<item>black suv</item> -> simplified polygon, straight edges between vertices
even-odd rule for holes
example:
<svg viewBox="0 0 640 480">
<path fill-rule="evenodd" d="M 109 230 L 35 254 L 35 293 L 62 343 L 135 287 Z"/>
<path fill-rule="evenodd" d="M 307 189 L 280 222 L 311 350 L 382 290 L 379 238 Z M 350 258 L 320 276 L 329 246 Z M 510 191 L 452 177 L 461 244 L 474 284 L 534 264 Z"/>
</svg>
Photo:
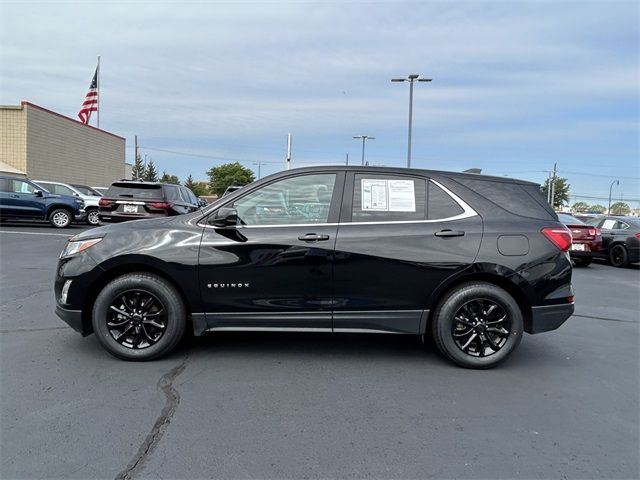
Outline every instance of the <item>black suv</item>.
<svg viewBox="0 0 640 480">
<path fill-rule="evenodd" d="M 112 184 L 104 195 L 99 201 L 99 209 L 98 214 L 100 222 L 114 222 L 180 215 L 193 212 L 201 208 L 197 198 L 190 189 L 178 185 L 136 181 L 120 181 Z"/>
<path fill-rule="evenodd" d="M 55 281 L 56 313 L 83 336 L 95 332 L 101 344 L 114 356 L 129 360 L 155 359 L 174 349 L 188 325 L 197 334 L 226 330 L 330 332 L 361 332 L 432 335 L 439 350 L 449 359 L 464 367 L 489 368 L 504 360 L 519 345 L 523 332 L 536 333 L 557 329 L 575 310 L 568 251 L 573 237 L 540 195 L 537 183 L 469 174 L 405 169 L 354 167 L 313 167 L 281 172 L 256 182 L 216 201 L 203 211 L 177 217 L 96 228 L 71 238 L 61 255 Z"/>
</svg>

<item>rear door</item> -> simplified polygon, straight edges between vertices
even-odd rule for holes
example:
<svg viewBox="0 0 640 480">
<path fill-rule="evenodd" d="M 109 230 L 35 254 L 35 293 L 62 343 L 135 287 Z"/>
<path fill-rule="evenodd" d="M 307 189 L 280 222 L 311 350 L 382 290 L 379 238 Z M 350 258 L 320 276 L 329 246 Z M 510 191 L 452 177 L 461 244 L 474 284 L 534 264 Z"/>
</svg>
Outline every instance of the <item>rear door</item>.
<svg viewBox="0 0 640 480">
<path fill-rule="evenodd" d="M 441 185 L 423 176 L 372 174 L 364 171 L 348 174 L 336 247 L 334 270 L 334 303 L 333 326 L 336 331 L 376 330 L 409 333 L 419 333 L 424 326 L 430 293 L 447 278 L 470 265 L 477 255 L 482 233 L 482 220 L 471 208 Z"/>
</svg>

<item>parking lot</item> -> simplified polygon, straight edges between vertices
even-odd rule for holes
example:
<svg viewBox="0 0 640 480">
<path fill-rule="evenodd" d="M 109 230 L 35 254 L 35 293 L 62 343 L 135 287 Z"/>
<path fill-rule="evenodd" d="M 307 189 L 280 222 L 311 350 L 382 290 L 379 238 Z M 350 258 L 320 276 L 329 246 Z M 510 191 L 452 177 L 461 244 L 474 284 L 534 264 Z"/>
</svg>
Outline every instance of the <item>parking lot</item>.
<svg viewBox="0 0 640 480">
<path fill-rule="evenodd" d="M 600 262 L 573 272 L 577 312 L 560 330 L 535 336 L 526 335 L 518 351 L 502 366 L 485 372 L 457 368 L 411 336 L 371 335 L 221 333 L 188 340 L 169 358 L 149 363 L 128 363 L 114 359 L 101 349 L 93 335 L 83 339 L 55 316 L 52 283 L 58 254 L 69 236 L 87 228 L 76 226 L 59 231 L 43 224 L 3 223 L 0 229 L 0 339 L 2 427 L 1 476 L 9 478 L 639 478 L 639 326 L 640 268 L 616 269 Z"/>
</svg>

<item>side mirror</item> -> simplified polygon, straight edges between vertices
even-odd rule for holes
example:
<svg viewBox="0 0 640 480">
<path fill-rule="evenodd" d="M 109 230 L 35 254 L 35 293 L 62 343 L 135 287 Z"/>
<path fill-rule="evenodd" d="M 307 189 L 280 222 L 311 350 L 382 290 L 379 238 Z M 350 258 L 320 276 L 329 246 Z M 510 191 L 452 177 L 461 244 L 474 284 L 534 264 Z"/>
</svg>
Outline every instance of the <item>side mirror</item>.
<svg viewBox="0 0 640 480">
<path fill-rule="evenodd" d="M 212 226 L 221 228 L 235 226 L 238 224 L 237 210 L 233 208 L 222 207 L 215 212 L 209 217 L 208 222 Z"/>
<path fill-rule="evenodd" d="M 207 200 L 201 199 L 199 197 L 198 202 L 199 209 L 207 206 L 209 204 L 205 201 Z"/>
<path fill-rule="evenodd" d="M 73 195 L 76 197 L 80 197 L 80 196 L 77 192 L 73 192 Z"/>
<path fill-rule="evenodd" d="M 33 192 L 34 196 L 39 197 L 43 197 L 43 191 L 41 190 L 34 190 Z"/>
</svg>

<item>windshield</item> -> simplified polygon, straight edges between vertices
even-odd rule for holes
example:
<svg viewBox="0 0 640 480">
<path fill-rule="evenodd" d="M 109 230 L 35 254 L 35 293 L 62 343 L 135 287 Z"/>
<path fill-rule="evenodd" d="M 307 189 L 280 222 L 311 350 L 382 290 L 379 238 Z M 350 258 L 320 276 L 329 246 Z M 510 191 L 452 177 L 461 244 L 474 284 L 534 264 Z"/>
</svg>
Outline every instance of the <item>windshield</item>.
<svg viewBox="0 0 640 480">
<path fill-rule="evenodd" d="M 102 196 L 102 194 L 95 190 L 87 186 L 73 184 L 75 185 L 71 185 L 78 190 L 78 191 L 84 195 L 95 196 Z"/>
</svg>

